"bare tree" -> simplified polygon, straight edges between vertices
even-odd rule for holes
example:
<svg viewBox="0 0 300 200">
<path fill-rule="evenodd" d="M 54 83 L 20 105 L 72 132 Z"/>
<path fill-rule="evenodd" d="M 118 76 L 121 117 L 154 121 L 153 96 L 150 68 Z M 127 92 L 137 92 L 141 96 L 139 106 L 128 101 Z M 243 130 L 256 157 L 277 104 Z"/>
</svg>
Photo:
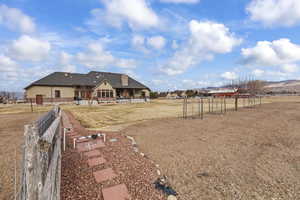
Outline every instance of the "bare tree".
<svg viewBox="0 0 300 200">
<path fill-rule="evenodd" d="M 242 79 L 241 78 L 237 80 L 232 80 L 229 84 L 224 86 L 229 88 L 236 89 L 240 92 L 238 93 L 247 93 L 251 95 L 253 95 L 262 94 L 264 90 L 265 82 L 260 80 L 252 79 L 251 77 L 247 77 Z"/>
</svg>

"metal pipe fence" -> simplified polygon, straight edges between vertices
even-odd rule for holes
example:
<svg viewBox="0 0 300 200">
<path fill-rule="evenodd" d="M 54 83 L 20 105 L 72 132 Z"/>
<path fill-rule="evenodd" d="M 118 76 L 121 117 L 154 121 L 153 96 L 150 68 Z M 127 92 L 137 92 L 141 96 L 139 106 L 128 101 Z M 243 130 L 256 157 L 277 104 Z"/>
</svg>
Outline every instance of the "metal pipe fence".
<svg viewBox="0 0 300 200">
<path fill-rule="evenodd" d="M 204 118 L 204 114 L 225 114 L 229 110 L 233 110 L 238 111 L 239 108 L 253 108 L 257 106 L 262 104 L 262 97 L 260 96 L 251 96 L 241 97 L 237 96 L 235 97 L 211 97 L 189 98 L 184 98 L 183 100 L 182 111 L 182 118 L 186 119 L 189 118 L 199 118 L 203 119 Z"/>
</svg>

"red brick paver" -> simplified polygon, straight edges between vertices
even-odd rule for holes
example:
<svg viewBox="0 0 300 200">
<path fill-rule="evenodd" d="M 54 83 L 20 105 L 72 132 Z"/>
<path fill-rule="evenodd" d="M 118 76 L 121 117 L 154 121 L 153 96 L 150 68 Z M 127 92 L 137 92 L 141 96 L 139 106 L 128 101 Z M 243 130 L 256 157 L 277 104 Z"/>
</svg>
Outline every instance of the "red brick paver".
<svg viewBox="0 0 300 200">
<path fill-rule="evenodd" d="M 88 159 L 87 163 L 88 162 L 89 167 L 91 167 L 95 166 L 100 165 L 106 162 L 106 160 L 102 157 L 96 157 L 98 158 L 94 158 Z"/>
<path fill-rule="evenodd" d="M 130 200 L 131 198 L 129 194 L 126 186 L 124 185 L 126 184 L 122 184 L 111 187 L 102 189 L 103 196 L 104 200 Z"/>
<path fill-rule="evenodd" d="M 78 134 L 73 134 L 75 135 L 71 135 L 70 138 L 72 139 L 80 137 L 80 135 Z"/>
<path fill-rule="evenodd" d="M 80 152 L 90 151 L 91 149 L 91 145 L 90 147 L 89 143 L 85 142 L 86 143 L 82 143 L 76 144 L 77 151 L 78 150 Z"/>
<path fill-rule="evenodd" d="M 92 148 L 100 148 L 105 147 L 105 145 L 101 140 L 97 140 L 95 141 L 91 141 L 90 144 Z"/>
<path fill-rule="evenodd" d="M 85 152 L 84 155 L 85 156 L 89 158 L 97 156 L 100 156 L 101 154 L 99 150 L 91 150 L 93 151 Z"/>
<path fill-rule="evenodd" d="M 100 171 L 93 172 L 93 174 L 97 183 L 100 183 L 107 180 L 110 180 L 116 177 L 117 176 L 111 168 L 107 168 L 109 169 L 100 170 Z"/>
</svg>

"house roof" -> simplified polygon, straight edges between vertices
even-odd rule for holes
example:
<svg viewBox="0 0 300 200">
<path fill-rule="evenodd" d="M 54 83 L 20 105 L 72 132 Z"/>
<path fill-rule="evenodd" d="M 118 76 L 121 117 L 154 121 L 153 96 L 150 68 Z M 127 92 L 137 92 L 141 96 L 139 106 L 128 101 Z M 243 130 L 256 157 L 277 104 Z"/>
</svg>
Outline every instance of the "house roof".
<svg viewBox="0 0 300 200">
<path fill-rule="evenodd" d="M 128 76 L 128 86 L 123 86 L 121 80 L 121 76 L 126 74 L 103 72 L 92 71 L 87 74 L 72 73 L 62 72 L 55 72 L 43 78 L 32 83 L 24 89 L 27 89 L 33 86 L 63 86 L 67 87 L 80 86 L 87 86 L 94 87 L 98 85 L 100 83 L 105 80 L 114 88 L 132 88 L 145 89 L 149 89 L 148 87 Z"/>
</svg>

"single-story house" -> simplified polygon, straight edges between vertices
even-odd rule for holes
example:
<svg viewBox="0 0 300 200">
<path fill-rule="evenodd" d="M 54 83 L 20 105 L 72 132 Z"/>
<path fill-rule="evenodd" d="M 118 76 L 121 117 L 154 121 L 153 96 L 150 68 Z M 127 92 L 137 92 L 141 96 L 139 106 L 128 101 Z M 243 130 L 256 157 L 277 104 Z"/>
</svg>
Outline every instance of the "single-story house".
<svg viewBox="0 0 300 200">
<path fill-rule="evenodd" d="M 43 78 L 32 83 L 25 88 L 25 98 L 29 101 L 39 104 L 43 104 L 43 102 L 66 102 L 80 99 L 84 100 L 113 101 L 118 99 L 133 98 L 149 98 L 150 94 L 150 89 L 146 86 L 125 74 L 92 71 L 86 74 L 73 73 L 59 72 L 55 72 Z"/>
</svg>

